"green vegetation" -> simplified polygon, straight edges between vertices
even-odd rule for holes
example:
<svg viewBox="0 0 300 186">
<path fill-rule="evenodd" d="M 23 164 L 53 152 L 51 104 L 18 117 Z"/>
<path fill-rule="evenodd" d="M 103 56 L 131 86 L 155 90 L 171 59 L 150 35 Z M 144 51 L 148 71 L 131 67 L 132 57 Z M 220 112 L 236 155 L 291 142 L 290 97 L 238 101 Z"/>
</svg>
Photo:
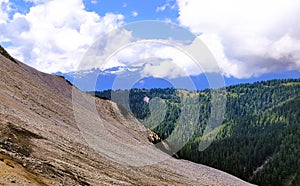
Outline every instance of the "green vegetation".
<svg viewBox="0 0 300 186">
<path fill-rule="evenodd" d="M 194 92 L 189 92 L 185 90 L 165 89 L 158 89 L 144 90 L 134 89 L 126 92 L 121 90 L 113 91 L 96 92 L 95 95 L 113 100 L 127 108 L 129 107 L 132 113 L 156 133 L 163 139 L 167 139 L 175 130 L 177 139 L 186 138 L 185 133 L 186 128 L 182 127 L 177 127 L 183 123 L 195 129 L 188 142 L 176 155 L 180 158 L 186 159 L 222 170 L 252 183 L 263 185 L 300 185 L 300 80 L 289 79 L 291 80 L 277 80 L 267 81 L 251 84 L 244 84 L 232 86 L 226 88 L 226 94 L 227 100 L 226 105 L 225 116 L 222 125 L 204 136 L 207 123 L 211 113 L 211 106 L 212 90 L 206 90 Z M 142 100 L 146 95 L 151 99 L 158 97 L 164 100 L 166 107 L 161 106 L 151 110 L 150 105 Z M 214 133 L 216 137 L 210 146 L 203 151 L 199 151 L 199 143 L 203 140 L 209 140 Z M 162 110 L 166 108 L 165 117 L 161 120 L 155 120 L 160 113 L 156 110 Z M 192 117 L 181 117 L 182 112 L 185 115 L 196 116 L 197 119 L 184 120 Z M 125 101 L 126 95 L 130 99 L 127 107 Z M 186 102 L 188 106 L 183 107 Z"/>
</svg>

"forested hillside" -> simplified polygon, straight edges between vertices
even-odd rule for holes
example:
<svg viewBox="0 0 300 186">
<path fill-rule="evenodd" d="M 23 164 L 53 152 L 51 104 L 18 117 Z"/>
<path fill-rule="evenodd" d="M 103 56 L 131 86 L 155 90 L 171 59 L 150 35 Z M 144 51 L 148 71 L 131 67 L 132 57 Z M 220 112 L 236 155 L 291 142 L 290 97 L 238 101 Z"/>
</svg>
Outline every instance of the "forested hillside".
<svg viewBox="0 0 300 186">
<path fill-rule="evenodd" d="M 96 96 L 112 99 L 112 95 L 119 104 L 124 105 L 124 95 L 129 95 L 129 106 L 132 113 L 143 122 L 157 113 L 150 113 L 149 104 L 144 99 L 146 95 L 150 100 L 158 97 L 164 100 L 166 105 L 166 113 L 163 120 L 151 129 L 156 132 L 162 139 L 166 139 L 182 121 L 179 117 L 182 111 L 182 107 L 183 101 L 193 103 L 197 99 L 197 107 L 187 107 L 184 109 L 189 109 L 187 113 L 199 116 L 199 120 L 193 125 L 195 129 L 191 139 L 176 155 L 180 158 L 187 159 L 219 169 L 227 172 L 250 182 L 261 185 L 300 185 L 300 92 L 300 79 L 291 79 L 289 80 L 276 80 L 260 82 L 252 84 L 244 84 L 232 86 L 226 88 L 226 96 L 227 100 L 225 114 L 225 118 L 221 126 L 214 131 L 218 132 L 216 138 L 210 146 L 203 151 L 198 151 L 199 143 L 209 135 L 203 136 L 207 121 L 209 117 L 211 109 L 211 100 L 212 90 L 207 89 L 202 91 L 190 92 L 186 90 L 166 89 L 153 89 L 149 90 L 141 89 L 95 92 Z M 182 138 L 179 134 L 177 137 Z"/>
</svg>

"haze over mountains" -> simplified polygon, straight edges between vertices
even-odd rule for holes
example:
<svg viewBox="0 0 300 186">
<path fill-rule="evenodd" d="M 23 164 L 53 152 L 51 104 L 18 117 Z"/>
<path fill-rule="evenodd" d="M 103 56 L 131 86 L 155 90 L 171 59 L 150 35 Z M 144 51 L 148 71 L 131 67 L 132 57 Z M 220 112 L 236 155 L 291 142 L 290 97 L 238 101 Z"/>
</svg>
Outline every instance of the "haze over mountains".
<svg viewBox="0 0 300 186">
<path fill-rule="evenodd" d="M 114 81 L 118 78 L 122 77 L 126 83 L 126 78 L 130 79 L 133 73 L 138 73 L 144 68 L 142 67 L 119 66 L 121 67 L 115 67 L 104 70 L 99 69 L 95 68 L 88 70 L 83 70 L 72 72 L 65 73 L 59 72 L 53 74 L 63 76 L 69 81 L 75 83 L 77 87 L 81 90 L 86 91 L 99 91 L 111 89 L 128 89 L 128 86 L 119 84 L 121 85 L 117 87 L 114 87 Z M 173 78 L 171 82 L 163 78 L 148 76 L 149 77 L 144 77 L 135 83 L 131 88 L 144 88 L 148 89 L 155 88 L 170 88 L 170 87 L 182 89 L 189 89 L 186 84 L 187 77 L 182 77 Z M 224 82 L 226 86 L 235 85 L 243 83 L 253 83 L 259 81 L 269 80 L 274 79 L 291 79 L 300 78 L 300 74 L 299 71 L 284 71 L 286 72 L 268 73 L 260 76 L 243 79 L 238 79 L 234 77 L 224 77 Z M 195 85 L 192 90 L 202 90 L 210 87 L 206 75 L 208 74 L 201 74 L 199 75 L 194 75 L 188 77 Z"/>
<path fill-rule="evenodd" d="M 110 157 L 91 148 L 83 137 L 74 115 L 73 107 L 76 103 L 72 102 L 72 92 L 83 99 L 95 101 L 98 114 L 104 119 L 103 123 L 109 130 L 111 135 L 115 137 L 115 140 L 130 144 L 144 144 L 153 152 L 155 152 L 156 158 L 165 158 L 166 154 L 153 147 L 152 143 L 147 140 L 149 131 L 136 120 L 128 116 L 123 116 L 121 111 L 113 102 L 92 97 L 72 86 L 62 77 L 42 73 L 16 60 L 12 61 L 10 56 L 1 47 L 0 64 L 0 85 L 1 89 L 0 116 L 1 127 L 0 144 L 0 183 L 6 185 L 133 185 L 251 185 L 241 180 L 223 172 L 198 164 L 186 161 L 169 158 L 159 163 L 142 166 L 130 166 L 113 161 Z M 81 105 L 82 112 L 85 119 L 90 119 L 84 114 L 93 114 L 86 105 Z M 128 154 L 136 154 L 135 159 L 145 159 L 138 154 L 132 151 Z M 96 141 L 101 144 L 110 143 L 107 141 Z M 144 130 L 132 130 L 132 127 Z M 93 136 L 96 140 L 98 136 Z"/>
</svg>

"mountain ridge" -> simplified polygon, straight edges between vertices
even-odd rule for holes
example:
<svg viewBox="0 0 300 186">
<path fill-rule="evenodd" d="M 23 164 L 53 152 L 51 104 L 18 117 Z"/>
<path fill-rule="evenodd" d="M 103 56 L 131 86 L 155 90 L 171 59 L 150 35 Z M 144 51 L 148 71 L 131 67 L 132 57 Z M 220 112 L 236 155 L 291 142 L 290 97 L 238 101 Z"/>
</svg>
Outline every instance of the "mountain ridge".
<svg viewBox="0 0 300 186">
<path fill-rule="evenodd" d="M 207 75 L 213 75 L 213 73 L 194 75 L 189 76 L 188 79 L 185 77 L 179 77 L 171 79 L 169 78 L 160 78 L 151 76 L 145 77 L 138 76 L 142 79 L 139 79 L 132 87 L 124 86 L 113 87 L 116 80 L 121 77 L 126 77 L 125 74 L 132 75 L 133 72 L 137 78 L 139 73 L 143 70 L 143 67 L 120 66 L 102 70 L 98 68 L 94 68 L 87 70 L 80 70 L 72 72 L 65 73 L 59 72 L 53 74 L 63 76 L 68 80 L 77 86 L 80 90 L 85 91 L 101 91 L 111 89 L 119 89 L 140 88 L 144 88 L 148 89 L 155 88 L 168 88 L 172 87 L 178 89 L 183 89 L 192 88 L 186 86 L 186 80 L 193 82 L 194 86 L 193 89 L 199 90 L 203 90 L 211 87 L 207 79 Z M 228 86 L 248 83 L 252 83 L 274 79 L 295 79 L 300 78 L 300 74 L 299 71 L 289 71 L 287 72 L 278 72 L 265 74 L 258 77 L 254 77 L 246 79 L 239 79 L 232 77 L 228 77 L 224 76 L 224 86 Z M 94 84 L 89 83 L 93 82 Z"/>
<path fill-rule="evenodd" d="M 159 163 L 140 167 L 128 166 L 112 161 L 104 154 L 99 153 L 89 146 L 83 137 L 74 117 L 73 95 L 75 91 L 80 97 L 91 99 L 92 97 L 80 91 L 61 77 L 42 73 L 18 61 L 12 64 L 10 59 L 0 54 L 0 69 L 1 75 L 0 80 L 0 121 L 1 125 L 0 146 L 0 183 L 6 185 L 12 184 L 21 185 L 171 185 L 250 185 L 242 180 L 220 171 L 198 164 L 183 160 L 178 160 L 171 158 Z M 112 135 L 121 140 L 138 141 L 145 144 L 152 145 L 148 140 L 148 134 L 146 129 L 142 131 L 135 131 L 122 123 L 131 123 L 134 127 L 143 128 L 141 124 L 136 121 L 130 120 L 122 115 L 118 108 L 109 100 L 96 99 L 97 112 L 106 119 L 105 127 L 112 127 L 110 131 Z M 126 136 L 113 132 L 120 127 Z M 162 151 L 157 153 L 163 156 Z M 114 114 L 118 115 L 117 119 Z"/>
<path fill-rule="evenodd" d="M 193 134 L 188 136 L 189 142 L 177 153 L 177 157 L 189 160 L 216 168 L 232 174 L 247 181 L 260 185 L 286 185 L 287 182 L 291 185 L 299 185 L 300 181 L 299 157 L 300 147 L 300 136 L 299 132 L 300 110 L 300 79 L 284 79 L 280 80 L 271 80 L 253 83 L 242 84 L 226 87 L 226 107 L 224 113 L 224 120 L 220 126 L 205 134 L 208 119 L 211 114 L 211 99 L 214 89 L 206 89 L 202 91 L 192 91 L 173 89 L 149 89 L 114 90 L 98 92 L 92 92 L 92 95 L 106 97 L 122 104 L 122 100 L 117 99 L 116 95 L 129 94 L 129 107 L 132 113 L 143 122 L 151 121 L 156 112 L 152 110 L 150 115 L 148 104 L 142 100 L 146 95 L 150 100 L 155 99 L 163 99 L 167 106 L 165 117 L 160 124 L 153 126 L 152 130 L 157 133 L 162 140 L 167 140 L 174 134 L 180 136 L 184 135 L 184 128 L 178 127 L 182 122 L 180 119 L 182 108 L 192 116 L 200 112 L 199 119 L 189 123 L 194 129 Z M 211 145 L 203 151 L 199 151 L 198 149 L 202 141 L 212 141 Z M 196 111 L 192 105 L 186 105 L 185 103 L 195 103 L 193 97 L 197 100 L 196 104 L 200 105 Z M 189 102 L 184 98 L 190 98 Z"/>
</svg>

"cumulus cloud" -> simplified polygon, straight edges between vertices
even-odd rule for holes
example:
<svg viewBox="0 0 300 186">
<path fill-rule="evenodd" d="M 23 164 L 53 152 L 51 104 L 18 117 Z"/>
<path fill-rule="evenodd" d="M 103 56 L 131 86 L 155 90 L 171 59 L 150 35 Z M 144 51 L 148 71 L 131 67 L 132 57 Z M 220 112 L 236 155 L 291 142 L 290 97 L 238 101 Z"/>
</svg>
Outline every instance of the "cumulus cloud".
<svg viewBox="0 0 300 186">
<path fill-rule="evenodd" d="M 156 58 L 156 60 L 152 59 L 147 59 L 152 61 L 146 62 L 144 67 L 141 72 L 141 76 L 143 77 L 152 76 L 158 78 L 167 78 L 171 79 L 179 77 L 182 77 L 184 73 L 183 72 L 182 68 L 181 68 L 175 64 L 177 63 L 172 62 L 172 60 L 168 60 L 162 61 L 162 59 Z"/>
<path fill-rule="evenodd" d="M 162 11 L 168 8 L 173 9 L 177 6 L 179 13 L 178 20 L 181 25 L 188 28 L 200 38 L 205 43 L 217 60 L 218 66 L 213 62 L 208 60 L 202 53 L 203 60 L 197 64 L 184 52 L 175 47 L 156 42 L 144 43 L 136 42 L 137 40 L 130 31 L 124 29 L 108 35 L 95 45 L 94 52 L 93 50 L 86 54 L 87 50 L 97 39 L 123 24 L 124 17 L 119 14 L 108 13 L 101 17 L 97 13 L 86 11 L 82 0 L 25 0 L 35 4 L 26 14 L 16 13 L 10 19 L 8 14 L 10 10 L 9 0 L 0 0 L 0 40 L 12 44 L 7 48 L 11 54 L 20 60 L 44 72 L 54 72 L 58 71 L 67 72 L 97 67 L 103 70 L 109 68 L 117 66 L 143 66 L 142 75 L 173 78 L 180 76 L 195 75 L 206 72 L 219 72 L 219 66 L 224 75 L 240 78 L 245 78 L 282 70 L 300 70 L 300 26 L 298 18 L 300 14 L 300 0 L 294 0 L 287 1 L 281 0 L 266 0 L 262 1 L 256 0 L 226 0 L 222 1 L 214 0 L 209 1 L 203 0 L 177 0 L 177 5 L 172 1 L 166 1 L 165 5 L 158 7 L 156 11 Z M 196 53 L 194 48 L 196 40 L 194 42 L 180 46 L 183 50 Z M 161 60 L 156 62 L 137 64 L 136 62 L 155 58 Z M 79 64 L 85 53 L 84 63 Z M 132 12 L 132 16 L 138 16 L 138 12 Z M 128 6 L 124 2 L 123 7 Z M 129 43 L 133 44 L 124 47 Z"/>
<path fill-rule="evenodd" d="M 7 41 L 13 44 L 8 47 L 8 51 L 10 52 L 19 59 L 42 71 L 51 73 L 59 71 L 66 72 L 76 70 L 80 60 L 89 47 L 97 39 L 105 33 L 116 28 L 123 23 L 123 15 L 108 13 L 102 17 L 95 13 L 86 11 L 82 0 L 54 0 L 50 1 L 36 0 L 29 0 L 35 4 L 27 14 L 16 13 L 12 19 L 1 25 L 0 35 Z"/>
<path fill-rule="evenodd" d="M 89 49 L 84 56 L 80 64 L 77 69 L 78 70 L 85 70 L 93 68 L 98 68 L 102 70 L 120 66 L 126 66 L 126 63 L 123 62 L 125 59 L 115 54 L 118 54 L 118 50 L 123 47 L 132 42 L 135 40 L 130 31 L 123 29 L 116 29 L 106 34 L 94 43 Z M 137 53 L 131 51 L 134 53 L 133 55 Z M 132 55 L 129 52 L 128 55 Z"/>
<path fill-rule="evenodd" d="M 177 30 L 174 26 L 163 23 L 159 24 L 159 27 L 155 28 L 153 23 L 149 23 L 147 24 L 142 24 L 143 28 L 154 33 L 158 30 L 161 30 L 164 26 L 169 28 L 164 28 L 167 33 L 175 32 L 177 33 L 170 36 L 168 34 L 160 35 L 155 34 L 150 36 L 146 33 L 140 31 L 141 24 L 137 24 L 115 30 L 99 40 L 89 49 L 78 69 L 82 69 L 86 70 L 92 68 L 99 68 L 103 70 L 118 66 L 137 67 L 141 67 L 142 71 L 140 72 L 142 76 L 151 76 L 171 79 L 181 76 L 179 77 L 194 75 L 198 75 L 205 72 L 221 72 L 216 62 L 207 48 L 199 39 L 191 34 L 189 35 L 186 30 L 182 29 Z"/>
<path fill-rule="evenodd" d="M 103 70 L 116 66 L 139 67 L 141 76 L 146 77 L 150 76 L 169 79 L 193 75 L 198 75 L 205 72 L 219 72 L 219 69 L 217 65 L 212 59 L 209 54 L 204 53 L 208 50 L 199 48 L 199 45 L 196 45 L 197 40 L 188 44 L 178 44 L 177 48 L 169 44 L 173 41 L 166 42 L 168 41 L 161 42 L 158 40 L 153 40 L 138 41 L 133 37 L 131 32 L 123 31 L 123 36 L 120 32 L 116 35 L 121 38 L 108 39 L 110 44 L 113 45 L 117 42 L 117 45 L 110 48 L 120 48 L 114 53 L 115 49 L 108 50 L 106 44 L 101 46 L 106 46 L 98 51 L 107 51 L 111 55 L 103 53 L 99 56 L 91 54 L 92 58 L 89 60 L 85 60 L 85 62 L 90 61 L 93 63 L 96 61 L 104 61 L 109 56 L 108 60 L 104 64 L 98 63 L 97 67 Z M 197 56 L 198 60 L 196 63 L 191 57 L 191 55 Z M 99 43 L 107 43 L 104 41 L 99 41 Z M 94 47 L 98 50 L 100 47 Z M 129 41 L 130 45 L 126 45 Z M 202 51 L 194 51 L 197 49 Z M 94 54 L 97 54 L 95 50 Z"/>
<path fill-rule="evenodd" d="M 288 1 L 282 0 L 266 0 L 262 1 L 258 0 L 248 0 L 244 1 L 236 0 L 226 0 L 222 1 L 214 0 L 209 1 L 203 0 L 177 0 L 179 11 L 178 21 L 184 26 L 189 28 L 192 32 L 197 33 L 202 40 L 206 43 L 217 60 L 225 75 L 241 78 L 246 78 L 254 76 L 258 76 L 264 73 L 285 70 L 300 70 L 300 23 L 299 21 L 300 13 L 299 9 L 300 5 L 300 0 L 292 0 Z"/>
</svg>

